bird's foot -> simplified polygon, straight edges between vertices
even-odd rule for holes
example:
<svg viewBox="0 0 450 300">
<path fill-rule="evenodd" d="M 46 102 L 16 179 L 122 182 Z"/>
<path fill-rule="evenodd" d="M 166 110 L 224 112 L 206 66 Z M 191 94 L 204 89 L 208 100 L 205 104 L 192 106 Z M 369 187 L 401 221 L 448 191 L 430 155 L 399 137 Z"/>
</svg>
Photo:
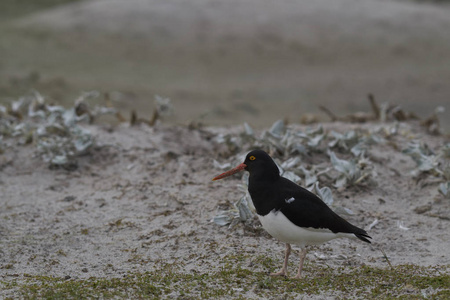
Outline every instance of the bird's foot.
<svg viewBox="0 0 450 300">
<path fill-rule="evenodd" d="M 291 279 L 295 279 L 298 280 L 302 278 L 301 274 L 297 274 L 296 276 L 292 277 L 291 278 Z"/>
<path fill-rule="evenodd" d="M 288 277 L 288 274 L 286 270 L 285 269 L 281 269 L 279 272 L 274 273 L 270 273 L 270 276 L 279 276 Z"/>
</svg>

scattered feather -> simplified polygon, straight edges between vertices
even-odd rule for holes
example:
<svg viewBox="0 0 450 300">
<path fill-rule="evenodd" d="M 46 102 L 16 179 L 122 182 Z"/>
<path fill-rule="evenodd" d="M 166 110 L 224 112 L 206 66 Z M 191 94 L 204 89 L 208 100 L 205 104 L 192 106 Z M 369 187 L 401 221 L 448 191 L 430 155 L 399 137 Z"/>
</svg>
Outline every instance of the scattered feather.
<svg viewBox="0 0 450 300">
<path fill-rule="evenodd" d="M 409 230 L 411 229 L 407 227 L 402 224 L 404 223 L 398 220 L 397 223 L 397 227 L 402 230 Z"/>
<path fill-rule="evenodd" d="M 377 219 L 375 219 L 371 224 L 366 227 L 366 231 L 370 231 L 373 227 L 379 223 L 379 220 Z"/>
</svg>

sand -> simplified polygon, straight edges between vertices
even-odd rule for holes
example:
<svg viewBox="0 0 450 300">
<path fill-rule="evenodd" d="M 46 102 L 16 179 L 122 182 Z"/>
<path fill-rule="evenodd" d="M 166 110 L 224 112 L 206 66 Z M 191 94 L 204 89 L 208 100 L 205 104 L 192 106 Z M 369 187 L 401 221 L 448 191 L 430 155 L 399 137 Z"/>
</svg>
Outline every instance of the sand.
<svg viewBox="0 0 450 300">
<path fill-rule="evenodd" d="M 93 277 L 119 277 L 130 271 L 142 272 L 155 270 L 162 263 L 175 263 L 182 260 L 186 265 L 186 271 L 212 272 L 221 266 L 221 257 L 231 254 L 252 253 L 280 260 L 285 246 L 258 229 L 260 225 L 256 218 L 246 223 L 238 223 L 233 229 L 210 222 L 219 209 L 228 210 L 243 193 L 235 186 L 240 183 L 239 176 L 215 182 L 210 179 L 222 171 L 213 167 L 213 159 L 230 163 L 230 152 L 213 140 L 218 132 L 241 132 L 243 127 L 191 129 L 164 125 L 131 127 L 124 125 L 113 128 L 93 125 L 87 127 L 97 137 L 97 146 L 89 154 L 78 159 L 78 169 L 71 171 L 60 169 L 51 170 L 39 157 L 33 156 L 33 146 L 11 146 L 0 157 L 0 218 L 1 252 L 0 261 L 0 278 L 6 281 L 26 275 L 45 275 L 77 279 Z M 379 249 L 384 250 L 392 265 L 413 264 L 421 266 L 449 265 L 450 233 L 448 229 L 450 202 L 439 195 L 434 177 L 414 178 L 410 172 L 416 167 L 411 158 L 399 152 L 413 136 L 425 142 L 434 150 L 448 142 L 448 137 L 427 135 L 419 126 L 403 124 L 399 134 L 391 138 L 389 143 L 376 145 L 370 148 L 368 156 L 374 163 L 374 183 L 339 190 L 331 186 L 336 204 L 351 209 L 355 215 L 345 217 L 353 223 L 365 228 L 373 238 L 373 245 L 344 239 L 335 240 L 311 250 L 306 259 L 334 267 L 341 265 L 370 265 L 384 267 L 388 264 Z M 325 130 L 347 131 L 357 126 L 343 123 L 324 123 Z M 305 159 L 305 164 L 322 156 L 313 154 Z M 248 268 L 260 271 L 261 266 L 255 265 Z M 375 124 L 365 124 L 358 127 L 371 128 Z M 304 130 L 305 126 L 293 125 L 298 130 Z M 245 149 L 237 154 L 246 154 Z"/>
</svg>

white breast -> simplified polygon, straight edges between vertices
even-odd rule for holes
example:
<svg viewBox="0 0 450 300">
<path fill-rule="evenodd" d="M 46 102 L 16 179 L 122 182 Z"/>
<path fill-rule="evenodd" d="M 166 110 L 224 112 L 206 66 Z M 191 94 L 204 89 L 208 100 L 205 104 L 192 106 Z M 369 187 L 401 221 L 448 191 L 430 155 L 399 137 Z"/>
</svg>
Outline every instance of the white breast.
<svg viewBox="0 0 450 300">
<path fill-rule="evenodd" d="M 334 233 L 327 229 L 302 228 L 293 223 L 280 211 L 271 211 L 270 213 L 264 216 L 257 215 L 263 227 L 270 235 L 279 240 L 286 243 L 297 245 L 303 248 L 308 245 L 314 245 L 321 244 L 333 239 L 342 237 L 355 238 L 354 234 L 344 233 Z"/>
</svg>

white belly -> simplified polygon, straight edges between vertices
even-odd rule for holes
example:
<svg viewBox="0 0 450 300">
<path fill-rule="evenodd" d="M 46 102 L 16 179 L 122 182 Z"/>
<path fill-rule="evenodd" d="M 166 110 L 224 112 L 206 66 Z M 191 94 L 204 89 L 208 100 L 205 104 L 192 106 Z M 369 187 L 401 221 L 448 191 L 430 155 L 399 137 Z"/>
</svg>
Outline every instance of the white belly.
<svg viewBox="0 0 450 300">
<path fill-rule="evenodd" d="M 354 234 L 344 233 L 334 233 L 327 229 L 301 228 L 293 223 L 280 211 L 272 211 L 265 216 L 257 215 L 263 227 L 270 235 L 279 240 L 286 243 L 297 245 L 303 248 L 308 245 L 314 245 L 321 244 L 333 239 L 342 237 L 355 238 Z"/>
</svg>

